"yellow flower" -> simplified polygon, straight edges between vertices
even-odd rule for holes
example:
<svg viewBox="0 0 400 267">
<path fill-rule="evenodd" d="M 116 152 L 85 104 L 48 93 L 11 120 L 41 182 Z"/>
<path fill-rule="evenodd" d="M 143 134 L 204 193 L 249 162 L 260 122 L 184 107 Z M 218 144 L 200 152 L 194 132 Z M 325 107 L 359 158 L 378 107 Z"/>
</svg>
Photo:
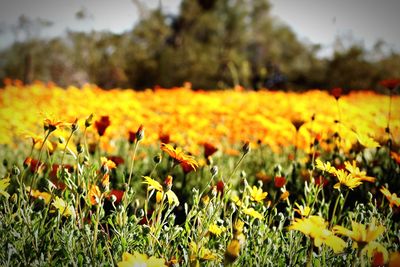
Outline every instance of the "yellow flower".
<svg viewBox="0 0 400 267">
<path fill-rule="evenodd" d="M 226 228 L 223 226 L 219 226 L 216 224 L 212 224 L 210 225 L 208 231 L 217 236 L 220 236 L 225 230 L 226 232 Z"/>
<path fill-rule="evenodd" d="M 295 204 L 297 207 L 298 208 L 293 210 L 303 217 L 305 217 L 309 216 L 311 212 L 311 208 L 308 206 L 298 205 L 300 204 L 296 203 Z"/>
<path fill-rule="evenodd" d="M 8 193 L 6 190 L 10 183 L 10 178 L 4 178 L 0 180 L 0 195 L 2 195 L 6 198 L 8 199 L 10 195 Z"/>
<path fill-rule="evenodd" d="M 375 224 L 375 220 L 374 218 L 367 228 L 366 225 L 365 225 L 352 221 L 351 226 L 352 224 L 352 230 L 348 230 L 348 229 L 338 225 L 333 227 L 333 231 L 341 235 L 349 237 L 359 245 L 362 246 L 362 247 L 378 238 L 381 234 L 383 234 L 386 229 L 384 226 Z"/>
<path fill-rule="evenodd" d="M 53 120 L 47 118 L 45 119 L 44 120 L 44 129 L 47 131 L 52 132 L 61 127 L 67 124 L 65 122 Z"/>
<path fill-rule="evenodd" d="M 148 176 L 144 176 L 145 181 L 143 183 L 147 184 L 148 186 L 148 191 L 153 190 L 159 191 L 156 193 L 157 202 L 161 202 L 162 198 L 163 198 L 164 194 L 166 195 L 170 206 L 173 204 L 177 206 L 179 205 L 179 201 L 178 198 L 175 193 L 171 190 L 172 184 L 172 177 L 168 176 L 165 181 L 166 187 L 165 191 L 163 187 L 159 182 L 158 182 Z"/>
<path fill-rule="evenodd" d="M 157 258 L 153 256 L 151 257 L 146 256 L 148 255 L 137 253 L 139 252 L 133 252 L 133 254 L 127 253 L 129 252 L 124 252 L 122 256 L 122 261 L 118 262 L 118 267 L 159 267 L 166 266 L 165 263 L 164 259 Z"/>
<path fill-rule="evenodd" d="M 280 200 L 284 201 L 287 200 L 290 194 L 289 191 L 285 190 L 284 190 L 280 197 Z"/>
<path fill-rule="evenodd" d="M 352 177 L 358 178 L 362 181 L 375 182 L 375 178 L 373 177 L 367 176 L 365 171 L 361 171 L 356 165 L 356 163 L 354 160 L 351 165 L 350 162 L 346 161 L 347 162 L 344 162 L 346 170 L 352 174 L 354 176 Z"/>
<path fill-rule="evenodd" d="M 389 206 L 392 208 L 394 206 L 400 207 L 400 199 L 397 195 L 396 193 L 391 193 L 387 188 L 382 186 L 382 188 L 380 190 L 382 193 L 386 198 L 389 202 Z"/>
<path fill-rule="evenodd" d="M 240 252 L 240 241 L 236 239 L 233 239 L 228 245 L 226 249 L 226 255 L 230 257 L 233 260 L 237 258 L 239 256 Z"/>
<path fill-rule="evenodd" d="M 331 165 L 330 162 L 323 163 L 320 159 L 316 159 L 316 168 L 320 169 L 320 170 L 333 174 L 337 172 L 336 168 Z"/>
<path fill-rule="evenodd" d="M 49 203 L 51 199 L 51 194 L 50 194 L 46 192 L 41 192 L 38 190 L 31 190 L 31 193 L 32 197 L 40 199 L 43 199 L 45 203 L 45 204 L 49 204 Z"/>
<path fill-rule="evenodd" d="M 363 146 L 367 148 L 373 148 L 380 147 L 380 144 L 377 142 L 372 138 L 366 135 L 367 134 L 356 133 L 356 136 L 359 143 Z"/>
<path fill-rule="evenodd" d="M 200 247 L 200 250 L 196 243 L 192 241 L 189 245 L 189 248 L 191 252 L 190 260 L 193 261 L 197 260 L 195 259 L 197 258 L 205 260 L 215 260 L 217 259 L 217 255 L 207 248 L 203 246 Z"/>
<path fill-rule="evenodd" d="M 255 210 L 253 209 L 255 208 L 243 208 L 243 213 L 244 213 L 257 219 L 258 219 L 262 220 L 263 218 L 262 214 L 261 214 Z"/>
<path fill-rule="evenodd" d="M 242 204 L 241 200 L 240 199 L 237 195 L 233 195 L 232 194 L 231 199 L 236 205 L 240 207 Z"/>
<path fill-rule="evenodd" d="M 334 188 L 339 190 L 342 184 L 343 185 L 347 186 L 349 189 L 353 189 L 357 187 L 362 184 L 362 182 L 360 178 L 355 177 L 350 173 L 348 173 L 343 170 L 337 170 L 335 174 L 339 181 L 339 182 L 334 185 Z"/>
<path fill-rule="evenodd" d="M 105 157 L 101 157 L 101 166 L 106 168 L 108 170 L 115 169 L 116 167 L 116 163 L 111 160 L 110 160 Z"/>
<path fill-rule="evenodd" d="M 346 244 L 342 239 L 336 236 L 330 231 L 327 228 L 327 224 L 323 218 L 319 216 L 309 216 L 308 218 L 304 218 L 300 219 L 295 217 L 295 220 L 289 228 L 291 230 L 295 230 L 299 231 L 308 236 L 314 240 L 314 245 L 319 247 L 323 244 L 325 244 L 333 249 L 334 252 L 337 253 L 341 252 L 345 248 Z"/>
<path fill-rule="evenodd" d="M 167 154 L 177 162 L 183 166 L 185 166 L 194 170 L 199 166 L 195 159 L 191 156 L 185 154 L 181 148 L 179 147 L 175 149 L 172 145 L 163 143 L 161 145 L 161 150 L 165 151 Z"/>
<path fill-rule="evenodd" d="M 67 203 L 62 199 L 56 196 L 52 204 L 59 212 L 62 216 L 68 217 L 70 216 L 75 217 L 75 211 L 73 207 Z"/>
<path fill-rule="evenodd" d="M 252 188 L 248 187 L 248 188 L 250 192 L 250 196 L 251 200 L 258 202 L 262 202 L 263 198 L 264 200 L 268 194 L 267 192 L 262 192 L 264 191 L 260 188 L 255 187 L 257 186 L 253 186 Z"/>
</svg>

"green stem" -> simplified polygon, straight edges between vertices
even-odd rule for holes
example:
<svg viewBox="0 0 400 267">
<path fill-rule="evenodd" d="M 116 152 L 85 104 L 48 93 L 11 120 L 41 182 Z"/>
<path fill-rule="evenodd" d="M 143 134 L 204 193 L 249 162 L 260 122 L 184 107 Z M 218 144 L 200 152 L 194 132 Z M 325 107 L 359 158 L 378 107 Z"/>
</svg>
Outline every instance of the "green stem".
<svg viewBox="0 0 400 267">
<path fill-rule="evenodd" d="M 235 167 L 229 176 L 227 180 L 228 183 L 233 175 L 234 175 L 238 168 L 240 164 L 246 155 L 247 154 L 242 154 L 242 155 L 238 162 L 237 162 Z"/>
<path fill-rule="evenodd" d="M 332 219 L 331 220 L 329 229 L 330 228 L 332 227 L 335 220 L 335 215 L 337 207 L 338 204 L 340 199 L 341 194 L 340 192 L 336 200 L 336 201 L 332 215 Z"/>
<path fill-rule="evenodd" d="M 134 143 L 136 144 L 135 145 L 133 154 L 131 163 L 129 173 L 128 184 L 127 182 L 128 188 L 130 184 L 133 171 L 133 167 L 136 155 L 136 152 L 138 147 L 139 141 L 138 141 Z"/>
<path fill-rule="evenodd" d="M 97 240 L 98 230 L 98 226 L 100 219 L 99 217 L 101 205 L 102 199 L 102 195 L 99 200 L 99 203 L 97 203 L 96 212 L 96 218 L 94 228 L 93 244 L 92 249 L 94 258 L 96 254 Z"/>
</svg>

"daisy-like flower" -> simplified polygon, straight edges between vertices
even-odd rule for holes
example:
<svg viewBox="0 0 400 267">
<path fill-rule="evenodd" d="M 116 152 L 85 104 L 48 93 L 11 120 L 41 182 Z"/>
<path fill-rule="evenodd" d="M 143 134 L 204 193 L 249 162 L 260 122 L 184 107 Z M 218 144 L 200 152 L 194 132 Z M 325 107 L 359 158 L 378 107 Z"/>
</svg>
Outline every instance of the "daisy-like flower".
<svg viewBox="0 0 400 267">
<path fill-rule="evenodd" d="M 382 186 L 382 188 L 380 190 L 382 193 L 386 198 L 389 202 L 389 206 L 392 208 L 394 206 L 400 207 L 400 199 L 397 195 L 396 193 L 391 193 L 386 187 Z"/>
<path fill-rule="evenodd" d="M 221 235 L 225 230 L 226 232 L 226 228 L 223 226 L 219 226 L 215 223 L 210 225 L 208 231 L 213 234 L 217 236 L 217 237 Z"/>
<path fill-rule="evenodd" d="M 250 198 L 252 201 L 261 202 L 265 199 L 268 194 L 267 192 L 262 192 L 264 191 L 260 188 L 256 188 L 258 187 L 254 186 L 251 188 L 252 187 L 248 187 L 248 189 L 250 193 Z"/>
<path fill-rule="evenodd" d="M 298 205 L 300 204 L 296 203 L 295 204 L 297 208 L 298 209 L 294 209 L 295 213 L 296 212 L 303 217 L 306 217 L 310 215 L 311 213 L 311 208 L 308 206 Z"/>
<path fill-rule="evenodd" d="M 31 190 L 31 196 L 38 199 L 42 199 L 45 203 L 45 204 L 49 204 L 49 203 L 51 199 L 51 194 L 50 194 L 46 192 L 41 192 L 38 190 Z M 27 188 L 28 190 L 30 189 L 28 188 Z"/>
<path fill-rule="evenodd" d="M 367 226 L 363 224 L 352 221 L 351 226 L 352 224 L 352 231 L 346 228 L 338 225 L 333 227 L 333 231 L 338 234 L 349 237 L 355 242 L 354 247 L 360 246 L 362 248 L 376 239 L 385 232 L 386 228 L 382 225 L 375 225 L 375 219 L 373 219 L 371 223 Z"/>
<path fill-rule="evenodd" d="M 333 174 L 337 171 L 336 168 L 331 165 L 330 162 L 323 163 L 320 159 L 316 159 L 316 168 L 329 173 Z"/>
<path fill-rule="evenodd" d="M 187 167 L 189 167 L 194 170 L 199 166 L 197 162 L 192 156 L 186 155 L 180 147 L 179 147 L 175 149 L 172 145 L 163 143 L 161 145 L 161 149 L 182 166 Z"/>
<path fill-rule="evenodd" d="M 148 191 L 152 190 L 156 190 L 157 192 L 156 196 L 157 200 L 157 202 L 161 202 L 162 199 L 164 195 L 165 194 L 167 198 L 170 205 L 174 204 L 174 205 L 178 206 L 179 202 L 178 198 L 175 193 L 171 190 L 172 186 L 172 182 L 173 178 L 170 176 L 167 177 L 164 182 L 165 186 L 164 188 L 161 184 L 150 177 L 145 175 L 144 179 L 146 180 L 142 183 L 144 183 L 148 185 Z"/>
<path fill-rule="evenodd" d="M 362 184 L 362 180 L 353 176 L 351 173 L 348 173 L 343 170 L 337 170 L 335 174 L 339 181 L 339 182 L 334 185 L 334 188 L 339 190 L 342 185 L 343 185 L 349 188 L 349 189 L 353 189 L 357 187 Z"/>
<path fill-rule="evenodd" d="M 196 261 L 196 259 L 208 260 L 212 261 L 217 259 L 217 255 L 210 250 L 204 246 L 202 246 L 199 248 L 197 244 L 194 242 L 190 242 L 189 247 L 191 255 L 190 256 L 190 261 Z M 200 265 L 195 265 L 198 266 Z"/>
<path fill-rule="evenodd" d="M 59 212 L 62 216 L 68 217 L 70 216 L 75 217 L 75 212 L 74 208 L 62 199 L 57 196 L 56 196 L 52 204 Z"/>
<path fill-rule="evenodd" d="M 375 182 L 376 179 L 373 177 L 367 176 L 365 171 L 361 171 L 356 165 L 356 163 L 354 160 L 351 165 L 350 162 L 346 161 L 347 162 L 344 162 L 346 170 L 350 172 L 353 176 L 353 177 L 358 178 L 362 181 Z"/>
<path fill-rule="evenodd" d="M 0 180 L 0 195 L 2 195 L 6 198 L 9 198 L 10 195 L 9 194 L 6 190 L 10 183 L 10 178 L 4 178 Z"/>
<path fill-rule="evenodd" d="M 127 253 L 129 252 L 124 252 L 122 256 L 122 261 L 118 262 L 118 267 L 137 267 L 160 267 L 164 266 L 166 267 L 164 259 L 157 258 L 153 256 L 149 257 L 147 255 L 138 253 L 139 252 L 133 252 L 133 254 Z"/>
<path fill-rule="evenodd" d="M 254 218 L 262 220 L 263 218 L 262 214 L 255 210 L 253 209 L 255 208 L 243 208 L 242 210 L 245 214 L 250 216 Z"/>
<path fill-rule="evenodd" d="M 289 230 L 295 230 L 299 231 L 313 239 L 315 246 L 319 247 L 323 244 L 325 244 L 333 249 L 334 252 L 337 253 L 342 252 L 346 245 L 346 243 L 340 238 L 334 235 L 334 233 L 328 230 L 327 227 L 328 224 L 322 217 L 313 215 L 306 218 L 295 218 L 295 221 L 289 226 Z"/>
<path fill-rule="evenodd" d="M 52 132 L 61 127 L 67 124 L 61 121 L 53 120 L 52 120 L 48 118 L 45 119 L 44 120 L 44 130 L 47 131 Z"/>
<path fill-rule="evenodd" d="M 114 169 L 116 168 L 116 164 L 115 162 L 111 160 L 106 158 L 107 157 L 101 157 L 101 165 L 105 170 L 109 170 Z"/>
<path fill-rule="evenodd" d="M 377 142 L 372 138 L 365 134 L 359 133 L 355 133 L 358 141 L 360 144 L 366 148 L 375 148 L 380 147 L 380 144 Z"/>
</svg>

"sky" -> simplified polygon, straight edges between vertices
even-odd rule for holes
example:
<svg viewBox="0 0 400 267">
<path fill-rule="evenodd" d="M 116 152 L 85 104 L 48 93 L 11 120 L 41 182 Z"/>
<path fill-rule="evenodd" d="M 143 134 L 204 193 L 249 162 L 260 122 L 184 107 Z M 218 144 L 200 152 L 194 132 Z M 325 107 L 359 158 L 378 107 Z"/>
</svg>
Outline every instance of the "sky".
<svg viewBox="0 0 400 267">
<path fill-rule="evenodd" d="M 301 40 L 314 44 L 321 44 L 321 56 L 331 56 L 334 47 L 335 39 L 339 37 L 365 45 L 369 49 L 381 38 L 387 43 L 389 48 L 400 51 L 400 17 L 398 13 L 400 9 L 400 0 L 394 0 L 294 0 L 269 0 L 272 4 L 271 14 L 278 20 L 288 25 L 294 30 Z M 83 31 L 96 30 L 106 30 L 119 33 L 129 30 L 138 21 L 139 15 L 137 7 L 133 4 L 134 0 L 0 0 L 0 48 L 4 48 L 12 43 L 15 37 L 10 29 L 12 25 L 16 24 L 19 17 L 24 14 L 32 19 L 41 18 L 53 22 L 52 26 L 40 31 L 41 37 L 50 37 L 64 34 L 66 29 Z M 166 13 L 176 14 L 179 8 L 180 0 L 140 0 L 150 8 L 154 8 L 161 2 L 163 9 Z M 83 20 L 77 20 L 75 14 L 82 9 L 89 16 Z"/>
</svg>

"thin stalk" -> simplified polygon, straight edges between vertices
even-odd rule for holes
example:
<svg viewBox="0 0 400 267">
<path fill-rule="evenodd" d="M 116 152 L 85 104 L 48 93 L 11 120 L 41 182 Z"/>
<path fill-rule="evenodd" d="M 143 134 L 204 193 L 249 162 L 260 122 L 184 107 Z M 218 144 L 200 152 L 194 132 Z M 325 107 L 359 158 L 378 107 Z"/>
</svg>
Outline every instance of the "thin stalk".
<svg viewBox="0 0 400 267">
<path fill-rule="evenodd" d="M 237 163 L 236 164 L 236 165 L 233 170 L 229 176 L 227 180 L 227 182 L 229 182 L 231 178 L 237 170 L 240 164 L 246 155 L 246 153 L 243 153 L 241 157 Z"/>
<path fill-rule="evenodd" d="M 96 253 L 98 229 L 98 225 L 100 220 L 99 216 L 100 212 L 101 204 L 102 200 L 102 196 L 101 196 L 98 203 L 97 202 L 96 213 L 96 219 L 94 227 L 93 245 L 92 248 L 94 258 L 96 254 Z"/>
<path fill-rule="evenodd" d="M 332 215 L 332 219 L 331 220 L 329 229 L 330 228 L 331 228 L 334 222 L 335 216 L 336 211 L 337 207 L 338 204 L 340 199 L 341 193 L 340 193 L 337 198 L 336 201 Z"/>
<path fill-rule="evenodd" d="M 127 185 L 129 186 L 131 181 L 133 170 L 134 163 L 135 159 L 138 146 L 139 142 L 140 141 L 136 141 L 135 143 L 132 159 L 129 172 L 129 176 Z"/>
</svg>

